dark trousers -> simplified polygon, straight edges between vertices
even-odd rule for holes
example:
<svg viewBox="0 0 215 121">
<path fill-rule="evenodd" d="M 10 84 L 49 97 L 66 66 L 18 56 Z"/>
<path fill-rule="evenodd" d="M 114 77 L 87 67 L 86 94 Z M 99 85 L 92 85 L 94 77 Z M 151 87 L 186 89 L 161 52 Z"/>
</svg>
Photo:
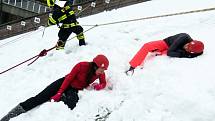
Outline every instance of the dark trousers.
<svg viewBox="0 0 215 121">
<path fill-rule="evenodd" d="M 61 78 L 52 83 L 48 86 L 42 91 L 37 95 L 28 99 L 25 101 L 19 104 L 23 107 L 23 109 L 26 111 L 28 111 L 36 107 L 37 106 L 42 104 L 50 100 L 50 98 L 56 94 L 62 84 L 64 80 L 64 76 L 63 78 Z M 61 102 L 62 100 L 71 110 L 75 107 L 77 102 L 78 102 L 79 99 L 78 94 L 78 90 L 75 89 L 71 87 L 69 87 L 63 94 L 61 98 Z"/>
<path fill-rule="evenodd" d="M 66 42 L 69 37 L 73 32 L 77 35 L 78 35 L 83 32 L 83 28 L 79 25 L 77 26 L 76 26 L 69 28 L 60 28 L 58 35 L 60 41 L 61 40 L 64 42 Z M 84 39 L 82 40 L 78 40 L 80 41 L 84 41 Z"/>
</svg>

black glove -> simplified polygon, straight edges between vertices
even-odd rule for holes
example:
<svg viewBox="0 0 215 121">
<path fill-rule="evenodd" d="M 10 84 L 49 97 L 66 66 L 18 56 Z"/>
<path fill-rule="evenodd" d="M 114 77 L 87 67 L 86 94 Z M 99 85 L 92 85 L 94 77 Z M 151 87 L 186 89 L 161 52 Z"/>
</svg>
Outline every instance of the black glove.
<svg viewBox="0 0 215 121">
<path fill-rule="evenodd" d="M 132 74 L 133 76 L 134 70 L 135 68 L 131 66 L 130 66 L 129 70 L 125 71 L 126 75 L 130 75 L 128 72 L 131 72 L 131 76 Z"/>
</svg>

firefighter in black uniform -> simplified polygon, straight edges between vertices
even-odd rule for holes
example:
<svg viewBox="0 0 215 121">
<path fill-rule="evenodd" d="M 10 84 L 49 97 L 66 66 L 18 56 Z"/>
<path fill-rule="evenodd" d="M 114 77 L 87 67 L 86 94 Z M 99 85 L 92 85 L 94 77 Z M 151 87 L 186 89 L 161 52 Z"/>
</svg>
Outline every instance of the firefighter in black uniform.
<svg viewBox="0 0 215 121">
<path fill-rule="evenodd" d="M 69 5 L 67 1 L 64 6 L 65 7 L 61 7 L 55 4 L 54 4 L 53 8 L 53 12 L 49 15 L 48 25 L 57 25 L 60 29 L 58 35 L 59 39 L 56 45 L 56 49 L 58 50 L 60 49 L 64 49 L 64 47 L 68 38 L 73 32 L 77 35 L 77 39 L 79 40 L 79 46 L 86 45 L 85 40 L 84 34 L 83 33 L 83 29 L 79 24 L 76 19 L 76 16 L 74 11 L 70 4 Z"/>
</svg>

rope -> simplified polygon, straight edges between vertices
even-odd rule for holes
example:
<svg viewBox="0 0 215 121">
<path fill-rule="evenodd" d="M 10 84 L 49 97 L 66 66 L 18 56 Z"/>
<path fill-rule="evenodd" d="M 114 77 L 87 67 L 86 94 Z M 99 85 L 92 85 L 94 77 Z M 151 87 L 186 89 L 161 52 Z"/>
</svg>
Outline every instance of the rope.
<svg viewBox="0 0 215 121">
<path fill-rule="evenodd" d="M 28 66 L 32 64 L 38 59 L 41 57 L 46 56 L 48 52 L 56 48 L 56 44 L 55 46 L 47 50 L 46 49 L 42 50 L 39 54 L 33 57 L 31 57 L 31 58 L 24 61 L 12 67 L 1 72 L 0 73 L 1 74 L 2 74 L 8 71 L 21 65 L 33 59 L 34 59 L 30 64 L 29 62 Z M 94 26 L 90 28 L 83 32 L 81 33 L 84 33 L 96 27 L 98 25 L 94 25 Z M 79 14 L 85 10 L 86 10 L 87 6 L 86 8 L 79 12 L 78 14 Z M 78 36 L 77 34 L 76 36 L 75 36 L 72 38 L 70 39 L 72 39 Z M 44 29 L 43 33 L 44 35 L 44 31 L 45 31 Z"/>
<path fill-rule="evenodd" d="M 82 34 L 87 32 L 88 31 L 89 31 L 94 28 L 98 26 L 99 25 L 93 25 L 92 27 L 77 35 L 67 40 L 68 41 L 69 41 Z"/>
<path fill-rule="evenodd" d="M 83 9 L 79 11 L 78 12 L 76 15 L 77 16 L 84 11 L 92 5 L 89 4 L 88 6 Z"/>
<path fill-rule="evenodd" d="M 48 52 L 57 47 L 55 46 L 47 50 L 45 49 L 40 52 L 35 60 L 28 64 L 28 66 L 35 62 L 39 57 L 41 57 L 46 56 Z"/>
<path fill-rule="evenodd" d="M 31 57 L 31 58 L 24 61 L 12 67 L 1 72 L 0 73 L 1 74 L 2 74 L 12 69 L 25 63 L 33 59 L 34 59 L 30 64 L 29 62 L 28 66 L 35 62 L 38 58 L 39 60 L 39 56 L 40 57 L 46 56 L 48 52 L 56 48 L 56 46 L 53 47 L 47 50 L 46 49 L 42 50 L 39 54 L 33 57 Z M 96 25 L 94 25 L 94 26 L 90 28 L 83 32 L 84 33 L 98 26 Z M 77 34 L 76 36 L 75 36 L 70 39 L 68 39 L 68 41 L 78 36 Z"/>
<path fill-rule="evenodd" d="M 29 19 L 42 16 L 43 15 L 50 14 L 48 13 L 54 12 L 52 10 L 44 13 L 43 13 L 28 17 L 16 20 L 2 24 L 0 24 L 0 27 L 2 27 L 16 23 L 27 20 L 28 19 Z M 68 5 L 71 7 L 81 6 L 87 4 L 91 2 L 95 2 L 97 0 L 88 0 L 90 1 L 86 1 L 78 4 L 72 5 Z"/>
<path fill-rule="evenodd" d="M 17 20 L 3 24 L 0 25 L 0 27 L 6 26 L 7 25 L 16 23 L 29 19 L 43 15 L 53 12 L 54 11 L 48 11 L 48 12 L 33 16 L 25 18 L 23 18 L 19 20 Z M 4 44 L 0 45 L 0 47 L 4 46 L 11 43 L 12 42 L 16 42 L 16 40 L 20 39 L 28 35 L 29 34 L 26 34 L 21 36 L 20 37 L 10 41 Z M 95 2 L 97 0 L 89 0 L 91 1 L 87 1 L 79 4 L 73 5 L 69 5 L 70 7 L 74 7 L 83 5 L 87 4 L 91 2 Z M 89 7 L 92 5 L 88 4 L 90 5 L 86 7 L 79 12 L 78 12 L 77 16 L 84 11 Z M 46 27 L 44 27 L 42 35 L 42 38 L 44 36 Z M 41 29 L 40 31 L 42 31 Z M 28 33 L 30 34 L 32 33 Z"/>
<path fill-rule="evenodd" d="M 41 29 L 36 30 L 38 31 L 33 31 L 23 35 L 19 37 L 4 43 L 0 45 L 0 49 L 1 48 L 9 44 L 14 43 L 22 39 L 26 36 L 30 37 L 28 36 L 31 35 L 33 33 L 37 33 L 43 30 Z"/>
<path fill-rule="evenodd" d="M 203 9 L 195 10 L 183 12 L 174 13 L 170 14 L 166 14 L 162 15 L 154 16 L 145 17 L 136 19 L 125 20 L 121 21 L 112 22 L 100 24 L 97 24 L 97 26 L 102 26 L 114 24 L 123 23 L 131 22 L 136 21 L 145 20 L 159 18 L 173 16 L 186 14 L 195 13 L 203 12 L 215 10 L 215 7 L 211 7 L 213 8 L 209 8 Z M 81 25 L 84 26 L 96 26 L 94 25 Z"/>
<path fill-rule="evenodd" d="M 31 58 L 24 61 L 12 67 L 1 72 L 0 73 L 1 74 L 2 74 L 12 69 L 25 63 L 35 58 L 37 58 L 29 64 L 27 65 L 30 65 L 34 62 L 40 57 L 42 57 L 48 54 L 47 53 L 47 52 L 55 48 L 56 47 L 53 47 L 47 50 L 46 49 L 42 50 L 39 54 L 33 57 L 31 57 Z"/>
<path fill-rule="evenodd" d="M 101 24 L 91 25 L 84 25 L 87 26 L 92 26 L 92 27 L 81 33 L 79 34 L 85 33 L 90 30 L 96 27 L 101 26 L 109 25 L 114 24 L 129 22 L 143 20 L 158 18 L 165 17 L 173 16 L 178 15 L 193 13 L 203 12 L 215 10 L 214 6 L 213 8 L 209 8 L 197 10 L 195 10 L 184 12 L 175 13 L 171 14 L 167 14 L 155 16 L 141 18 L 128 20 L 113 22 Z M 55 46 L 47 50 L 46 49 L 42 50 L 39 54 L 31 58 L 16 65 L 4 71 L 0 72 L 0 74 L 2 74 L 22 64 L 33 59 L 34 59 L 30 64 L 29 62 L 28 66 L 35 62 L 39 57 L 43 57 L 43 56 L 47 55 L 47 52 L 52 50 L 53 49 L 57 47 Z M 67 40 L 68 41 L 78 36 L 78 35 L 75 36 Z M 86 10 L 85 8 L 84 10 L 79 12 L 79 14 L 85 10 Z M 83 24 L 82 26 L 84 26 Z"/>
</svg>

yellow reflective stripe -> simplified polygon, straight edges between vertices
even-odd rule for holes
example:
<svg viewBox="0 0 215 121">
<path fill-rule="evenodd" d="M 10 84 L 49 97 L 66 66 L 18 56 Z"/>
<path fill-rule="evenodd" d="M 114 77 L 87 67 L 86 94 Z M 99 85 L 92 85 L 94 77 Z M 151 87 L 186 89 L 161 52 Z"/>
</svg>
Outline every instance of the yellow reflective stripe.
<svg viewBox="0 0 215 121">
<path fill-rule="evenodd" d="M 50 6 L 50 0 L 47 0 L 47 4 L 50 8 L 51 4 Z"/>
<path fill-rule="evenodd" d="M 52 17 L 51 15 L 49 18 L 49 20 L 51 23 L 56 24 L 56 22 Z"/>
<path fill-rule="evenodd" d="M 84 39 L 85 38 L 83 33 L 79 34 L 77 37 L 80 41 L 80 39 Z"/>
<path fill-rule="evenodd" d="M 76 24 L 74 23 L 70 24 L 63 24 L 62 28 L 63 27 L 64 28 L 68 28 L 76 26 Z"/>
<path fill-rule="evenodd" d="M 55 25 L 52 23 L 49 22 L 51 21 L 48 21 L 48 26 Z"/>
<path fill-rule="evenodd" d="M 63 23 L 62 28 L 68 28 L 73 27 L 78 25 L 78 22 L 74 23 L 68 24 L 64 24 Z"/>
<path fill-rule="evenodd" d="M 47 4 L 49 7 L 54 6 L 55 0 L 47 0 Z"/>
<path fill-rule="evenodd" d="M 63 15 L 59 18 L 58 19 L 59 22 L 67 18 L 67 15 L 65 14 Z M 70 11 L 69 14 L 72 15 L 74 14 L 74 11 Z M 61 11 L 62 11 L 62 10 L 61 9 Z"/>
<path fill-rule="evenodd" d="M 74 11 L 70 11 L 69 14 L 72 15 L 74 14 Z M 66 11 L 62 10 L 60 11 L 64 12 Z"/>
<path fill-rule="evenodd" d="M 70 11 L 69 14 L 72 15 L 74 14 L 74 11 Z"/>
<path fill-rule="evenodd" d="M 66 10 L 70 9 L 70 6 L 67 6 L 63 8 Z"/>
<path fill-rule="evenodd" d="M 50 26 L 51 24 L 49 22 L 49 20 L 47 25 Z"/>
<path fill-rule="evenodd" d="M 67 18 L 66 14 L 65 14 L 59 18 L 58 19 L 59 22 Z"/>
<path fill-rule="evenodd" d="M 81 40 L 79 39 L 84 39 L 86 37 L 82 36 L 77 36 L 78 39 Z"/>
</svg>

